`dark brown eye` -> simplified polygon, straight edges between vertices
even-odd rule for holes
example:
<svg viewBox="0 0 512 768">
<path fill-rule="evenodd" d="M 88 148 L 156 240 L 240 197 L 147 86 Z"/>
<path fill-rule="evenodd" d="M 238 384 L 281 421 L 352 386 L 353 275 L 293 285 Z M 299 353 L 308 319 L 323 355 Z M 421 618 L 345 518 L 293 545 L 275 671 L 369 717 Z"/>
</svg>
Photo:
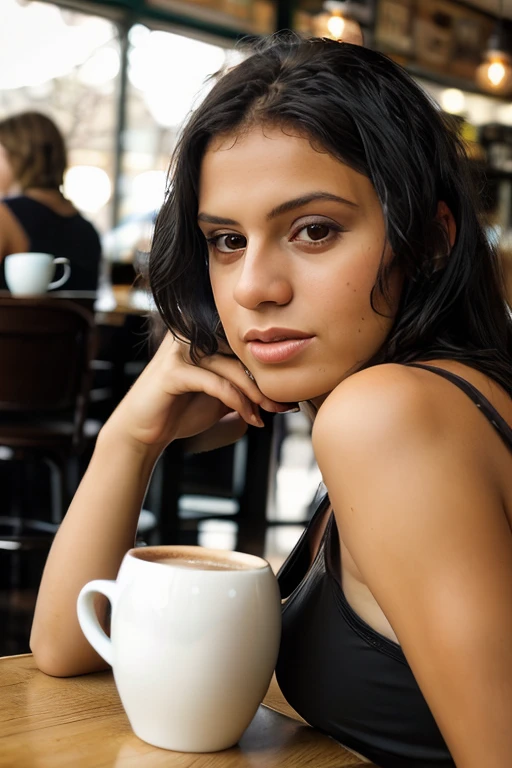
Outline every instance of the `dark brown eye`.
<svg viewBox="0 0 512 768">
<path fill-rule="evenodd" d="M 225 234 L 206 239 L 208 240 L 206 241 L 218 251 L 224 253 L 232 252 L 244 249 L 248 243 L 244 236 L 237 234 Z"/>
<path fill-rule="evenodd" d="M 324 239 L 328 236 L 330 231 L 330 227 L 325 224 L 316 223 L 308 225 L 305 229 L 308 236 L 312 241 L 318 241 Z"/>
<path fill-rule="evenodd" d="M 322 248 L 326 247 L 334 246 L 342 235 L 347 230 L 339 224 L 331 221 L 313 221 L 309 223 L 305 222 L 292 237 L 292 241 L 305 246 L 310 246 L 317 245 Z"/>
<path fill-rule="evenodd" d="M 246 247 L 246 238 L 240 235 L 227 235 L 222 238 L 227 248 L 231 250 L 235 250 L 242 249 Z"/>
</svg>

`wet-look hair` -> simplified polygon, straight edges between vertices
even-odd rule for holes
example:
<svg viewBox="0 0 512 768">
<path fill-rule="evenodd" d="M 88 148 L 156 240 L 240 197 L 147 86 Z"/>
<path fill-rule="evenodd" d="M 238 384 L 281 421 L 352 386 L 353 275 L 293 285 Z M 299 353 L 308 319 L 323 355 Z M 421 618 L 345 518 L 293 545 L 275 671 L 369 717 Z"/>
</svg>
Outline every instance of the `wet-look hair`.
<svg viewBox="0 0 512 768">
<path fill-rule="evenodd" d="M 381 53 L 359 46 L 325 39 L 302 39 L 291 33 L 277 35 L 259 44 L 253 54 L 221 76 L 184 127 L 173 157 L 165 202 L 157 218 L 149 269 L 149 275 L 155 302 L 169 330 L 190 342 L 192 355 L 215 354 L 223 334 L 209 282 L 207 243 L 197 224 L 199 182 L 202 158 L 214 137 L 242 134 L 253 126 L 280 127 L 287 133 L 308 138 L 314 148 L 329 154 L 370 179 L 381 204 L 392 254 L 387 266 L 382 259 L 371 295 L 372 307 L 377 293 L 389 299 L 388 276 L 398 273 L 403 279 L 398 308 L 390 332 L 378 353 L 359 367 L 363 368 L 379 363 L 448 358 L 466 362 L 494 378 L 512 394 L 512 327 L 499 258 L 487 239 L 481 221 L 463 143 L 437 105 L 402 68 Z M 450 208 L 456 224 L 456 237 L 452 248 L 445 228 L 436 216 L 440 200 Z"/>
<path fill-rule="evenodd" d="M 59 189 L 63 182 L 63 178 L 67 165 L 67 157 L 64 139 L 60 131 L 50 118 L 40 112 L 23 112 L 4 119 L 0 121 L 0 144 L 4 147 L 16 181 L 20 186 L 22 191 L 29 188 Z"/>
</svg>

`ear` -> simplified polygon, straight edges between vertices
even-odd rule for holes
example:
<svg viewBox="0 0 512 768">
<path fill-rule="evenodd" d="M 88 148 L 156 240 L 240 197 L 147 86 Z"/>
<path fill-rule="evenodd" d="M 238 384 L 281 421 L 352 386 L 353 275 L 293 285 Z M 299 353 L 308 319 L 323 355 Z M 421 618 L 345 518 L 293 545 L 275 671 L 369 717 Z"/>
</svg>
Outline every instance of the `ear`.
<svg viewBox="0 0 512 768">
<path fill-rule="evenodd" d="M 456 237 L 457 229 L 454 217 L 451 211 L 445 202 L 439 200 L 435 219 L 444 227 L 450 245 L 450 249 L 453 248 Z"/>
</svg>

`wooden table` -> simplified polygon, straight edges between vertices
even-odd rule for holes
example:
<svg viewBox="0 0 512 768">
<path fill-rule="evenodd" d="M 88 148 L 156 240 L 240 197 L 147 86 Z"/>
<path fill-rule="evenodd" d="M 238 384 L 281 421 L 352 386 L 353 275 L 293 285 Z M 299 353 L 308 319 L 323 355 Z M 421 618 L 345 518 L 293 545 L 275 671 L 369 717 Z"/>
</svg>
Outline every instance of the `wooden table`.
<svg viewBox="0 0 512 768">
<path fill-rule="evenodd" d="M 111 305 L 107 308 L 97 308 L 95 312 L 97 323 L 118 326 L 122 325 L 127 315 L 140 316 L 145 316 L 149 314 L 152 308 L 149 294 L 139 289 L 135 289 L 129 285 L 112 285 L 111 290 Z M 33 299 L 56 299 L 74 301 L 93 311 L 98 300 L 99 295 L 97 291 L 75 291 L 57 290 L 48 292 L 39 296 L 34 296 Z M 0 289 L 0 297 L 12 298 L 12 294 L 7 289 Z"/>
<path fill-rule="evenodd" d="M 223 752 L 200 754 L 172 752 L 153 747 L 138 739 L 131 730 L 118 696 L 111 673 L 107 672 L 66 679 L 48 677 L 37 670 L 31 654 L 0 658 L 0 768 L 153 768 L 159 766 L 172 768 L 322 768 L 354 768 L 371 765 L 342 747 L 336 742 L 305 725 L 286 703 L 273 680 L 264 702 L 237 746 Z"/>
<path fill-rule="evenodd" d="M 130 285 L 113 285 L 111 288 L 111 296 L 112 306 L 108 308 L 96 307 L 96 319 L 99 324 L 115 326 L 121 326 L 124 324 L 126 317 L 132 316 L 137 317 L 145 317 L 152 313 L 152 305 L 149 293 L 140 289 L 136 289 Z"/>
</svg>

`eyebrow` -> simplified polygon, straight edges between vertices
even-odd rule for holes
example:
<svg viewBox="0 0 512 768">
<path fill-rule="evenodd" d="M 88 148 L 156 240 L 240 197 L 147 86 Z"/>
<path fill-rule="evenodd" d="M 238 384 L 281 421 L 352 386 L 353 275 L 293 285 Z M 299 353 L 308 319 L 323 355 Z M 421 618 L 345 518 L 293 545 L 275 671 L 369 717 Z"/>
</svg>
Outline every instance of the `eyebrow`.
<svg viewBox="0 0 512 768">
<path fill-rule="evenodd" d="M 351 208 L 358 208 L 359 206 L 354 202 L 342 197 L 327 192 L 317 191 L 302 196 L 282 203 L 271 210 L 266 216 L 267 222 L 283 214 L 304 206 L 311 202 L 319 200 L 336 202 L 347 206 Z M 232 225 L 239 226 L 239 222 L 232 219 L 215 216 L 201 211 L 198 215 L 198 221 L 218 225 Z"/>
</svg>

